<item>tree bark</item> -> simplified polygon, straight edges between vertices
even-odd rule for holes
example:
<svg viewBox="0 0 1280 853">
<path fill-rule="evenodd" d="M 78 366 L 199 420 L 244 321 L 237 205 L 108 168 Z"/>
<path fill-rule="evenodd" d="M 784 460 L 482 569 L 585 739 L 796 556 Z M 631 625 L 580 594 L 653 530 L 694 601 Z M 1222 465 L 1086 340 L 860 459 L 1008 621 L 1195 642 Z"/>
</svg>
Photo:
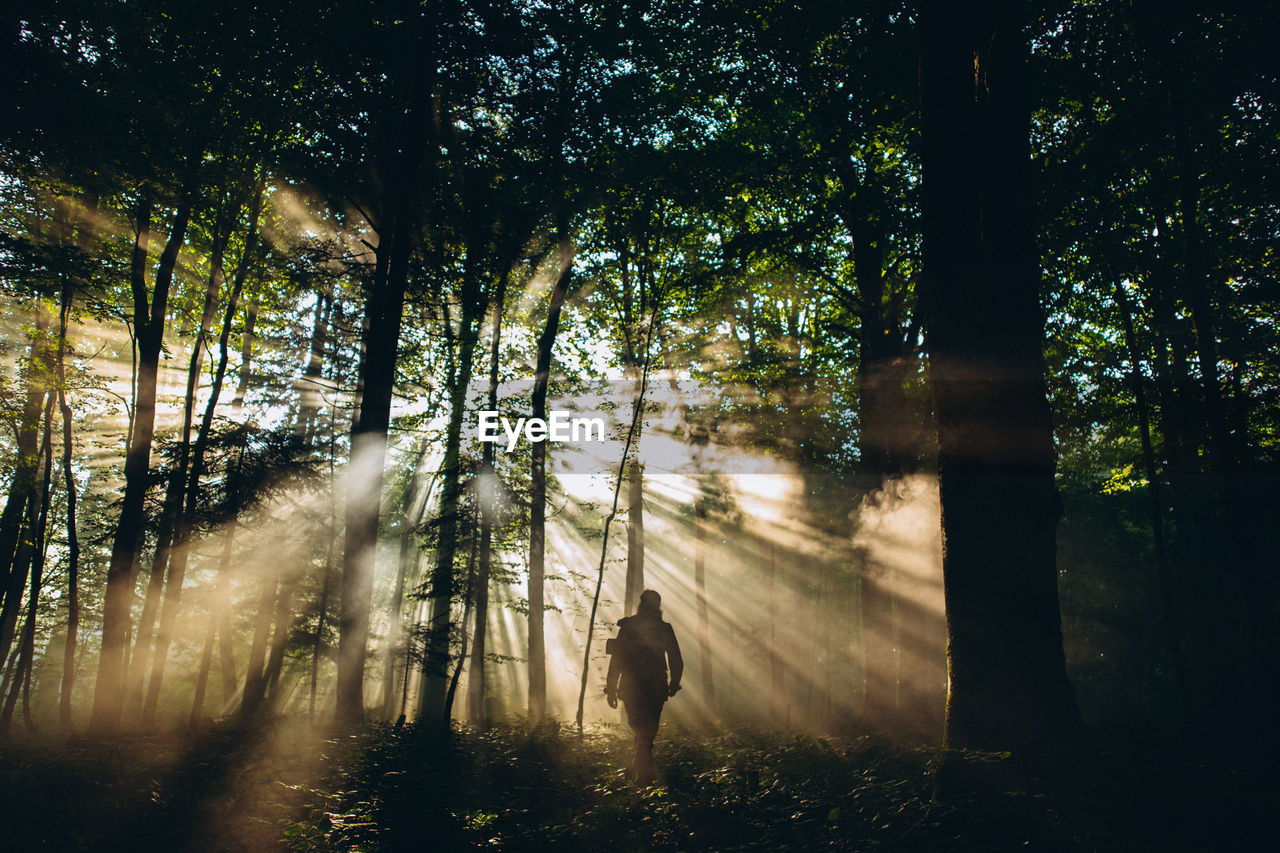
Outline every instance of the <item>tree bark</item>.
<svg viewBox="0 0 1280 853">
<path fill-rule="evenodd" d="M 487 649 L 487 618 L 489 603 L 489 587 L 493 552 L 492 541 L 493 527 L 496 520 L 499 485 L 494 468 L 495 449 L 493 442 L 485 442 L 482 449 L 479 497 L 480 511 L 479 573 L 476 582 L 475 622 L 468 682 L 468 717 L 473 723 L 487 723 L 486 696 L 485 659 Z M 488 411 L 497 411 L 498 401 L 501 330 L 510 269 L 506 269 L 500 279 L 492 300 L 493 320 L 491 336 L 488 393 Z"/>
<path fill-rule="evenodd" d="M 714 663 L 711 652 L 709 616 L 706 582 L 706 561 L 707 517 L 705 500 L 699 483 L 699 492 L 695 497 L 694 505 L 695 527 L 695 588 L 698 638 L 703 698 L 704 703 L 712 716 L 718 715 L 714 686 L 713 667 Z"/>
<path fill-rule="evenodd" d="M 921 8 L 923 125 L 924 299 L 939 448 L 949 683 L 945 735 L 948 752 L 940 787 L 964 786 L 962 750 L 1009 751 L 1030 772 L 1063 753 L 1076 736 L 1080 718 L 1065 670 L 1058 599 L 1055 532 L 1061 510 L 1054 482 L 1055 457 L 1043 357 L 1044 322 L 1038 300 L 1039 266 L 1033 230 L 1025 69 L 1029 49 L 1021 3 L 987 0 L 962 4 L 931 0 Z"/>
<path fill-rule="evenodd" d="M 27 616 L 19 647 L 18 664 L 10 685 L 10 691 L 0 715 L 0 735 L 8 732 L 16 703 L 24 687 L 28 690 L 34 662 L 35 637 L 46 552 L 46 535 L 50 503 L 52 466 L 51 429 L 54 394 L 50 391 L 45 409 L 42 446 L 40 451 L 43 473 L 37 498 L 39 505 L 35 526 L 31 532 L 31 554 L 30 593 L 27 604 Z M 28 726 L 32 724 L 28 707 L 24 705 Z"/>
<path fill-rule="evenodd" d="M 144 193 L 138 208 L 138 237 L 134 246 L 131 269 L 138 366 L 134 403 L 134 421 L 125 462 L 125 484 L 122 507 L 113 538 L 104 605 L 102 640 L 91 729 L 99 733 L 111 733 L 119 727 L 123 709 L 130 615 L 138 547 L 143 531 L 156 405 L 156 389 L 169 292 L 191 211 L 190 198 L 180 202 L 166 247 L 161 256 L 149 305 L 145 280 L 151 212 L 151 199 Z"/>
<path fill-rule="evenodd" d="M 410 485 L 406 488 L 402 513 L 396 583 L 390 607 L 391 623 L 385 646 L 383 681 L 383 718 L 394 720 L 398 696 L 395 686 L 398 650 L 403 642 L 403 609 L 404 593 L 411 557 L 416 562 L 419 554 L 412 541 L 412 529 L 421 521 L 422 513 L 414 510 L 427 502 L 420 494 L 424 477 L 423 464 L 426 448 L 426 442 L 419 445 L 410 477 Z"/>
<path fill-rule="evenodd" d="M 441 492 L 437 557 L 430 583 L 430 614 L 419 711 L 420 719 L 438 722 L 444 718 L 446 707 L 452 602 L 454 593 L 454 567 L 459 535 L 459 511 L 462 484 L 460 467 L 462 427 L 466 408 L 467 390 L 471 380 L 478 332 L 477 325 L 484 312 L 484 303 L 476 283 L 478 262 L 470 261 L 464 275 L 460 324 L 457 342 L 458 352 L 450 380 L 450 417 L 446 432 L 443 458 L 440 472 Z"/>
<path fill-rule="evenodd" d="M 546 715 L 546 657 L 544 631 L 546 460 L 546 442 L 534 442 L 531 448 L 530 516 L 530 546 L 528 592 L 528 664 L 529 668 L 528 713 L 532 720 L 541 721 Z M 531 417 L 545 419 L 547 393 L 554 345 L 561 313 L 572 277 L 573 250 L 563 223 L 560 232 L 560 248 L 559 271 L 552 290 L 546 323 L 538 341 L 531 404 Z"/>
<path fill-rule="evenodd" d="M 346 503 L 346 520 L 341 587 L 336 715 L 339 722 L 350 725 L 364 719 L 364 677 L 387 438 L 393 394 L 396 361 L 411 248 L 411 229 L 405 204 L 399 204 L 390 227 L 388 247 L 379 246 L 374 286 L 370 293 L 366 310 L 367 328 L 361 372 L 362 395 L 357 420 L 352 432 Z"/>
</svg>

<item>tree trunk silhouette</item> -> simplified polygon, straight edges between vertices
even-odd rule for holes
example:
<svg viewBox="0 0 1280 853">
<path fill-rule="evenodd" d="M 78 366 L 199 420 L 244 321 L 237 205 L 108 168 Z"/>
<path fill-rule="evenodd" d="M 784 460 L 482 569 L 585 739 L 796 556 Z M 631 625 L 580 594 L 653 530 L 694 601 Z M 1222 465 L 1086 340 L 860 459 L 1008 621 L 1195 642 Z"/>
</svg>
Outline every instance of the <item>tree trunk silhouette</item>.
<svg viewBox="0 0 1280 853">
<path fill-rule="evenodd" d="M 534 442 L 531 447 L 529 578 L 528 583 L 528 659 L 529 663 L 528 712 L 533 721 L 541 721 L 546 715 L 546 657 L 544 631 L 544 619 L 546 475 L 546 442 Z M 534 383 L 531 402 L 531 417 L 545 419 L 547 415 L 546 400 L 555 340 L 557 335 L 561 313 L 572 278 L 573 248 L 569 241 L 566 224 L 562 222 L 560 227 L 559 270 L 551 295 L 546 322 L 538 340 Z"/>
<path fill-rule="evenodd" d="M 1043 318 L 1038 300 L 1039 279 L 1030 188 L 1029 115 L 1025 91 L 1025 65 L 1030 51 L 1020 5 L 997 1 L 960 4 L 931 0 L 921 10 L 923 141 L 924 276 L 921 290 L 926 311 L 932 387 L 938 432 L 950 687 L 944 740 L 948 750 L 941 787 L 964 786 L 962 750 L 1010 751 L 1029 773 L 1063 752 L 1076 736 L 1080 718 L 1065 670 L 1058 599 L 1055 532 L 1061 510 L 1054 482 L 1055 452 L 1045 383 Z"/>
<path fill-rule="evenodd" d="M 446 431 L 440 472 L 441 496 L 438 514 L 438 534 L 436 559 L 430 579 L 428 629 L 419 706 L 419 719 L 438 722 L 445 720 L 449 673 L 452 604 L 455 586 L 455 558 L 457 554 L 460 525 L 459 512 L 462 498 L 461 441 L 469 387 L 474 365 L 475 349 L 479 334 L 478 324 L 485 312 L 485 303 L 478 279 L 481 273 L 477 248 L 472 241 L 468 248 L 468 260 L 463 276 L 459 325 L 456 341 L 456 356 L 449 375 L 450 414 Z"/>
<path fill-rule="evenodd" d="M 104 605 L 102 639 L 91 729 L 100 733 L 112 732 L 119 726 L 124 705 L 130 615 L 138 547 L 143 531 L 155 415 L 158 365 L 162 347 L 169 291 L 191 213 L 191 200 L 181 201 L 165 248 L 161 255 L 149 304 L 145 282 L 152 203 L 145 192 L 137 208 L 138 233 L 131 261 L 131 287 L 133 295 L 138 366 L 134 403 L 134 419 L 125 466 L 125 485 L 121 511 L 113 538 Z"/>
<path fill-rule="evenodd" d="M 500 486 L 494 470 L 495 443 L 485 442 L 482 448 L 479 495 L 480 513 L 479 567 L 476 582 L 475 622 L 468 682 L 468 717 L 473 722 L 487 722 L 485 664 L 491 566 L 493 555 L 492 538 Z M 509 267 L 503 272 L 492 299 L 493 321 L 491 333 L 487 404 L 488 411 L 497 411 L 502 323 L 507 288 L 510 271 Z"/>
<path fill-rule="evenodd" d="M 628 493 L 627 537 L 627 566 L 624 599 L 624 613 L 633 614 L 638 606 L 639 598 L 644 589 L 644 547 L 643 467 L 634 454 L 627 469 Z"/>
<path fill-rule="evenodd" d="M 427 446 L 425 442 L 419 445 L 401 513 L 401 525 L 396 582 L 390 606 L 391 623 L 385 646 L 383 681 L 383 702 L 382 715 L 384 719 L 395 719 L 398 694 L 395 675 L 399 649 L 403 643 L 404 594 L 410 561 L 417 562 L 419 553 L 412 541 L 412 530 L 421 520 L 427 501 L 421 494 L 425 473 L 422 467 Z"/>
<path fill-rule="evenodd" d="M 43 435 L 40 451 L 42 473 L 37 497 L 39 508 L 31 534 L 30 559 L 30 592 L 27 603 L 27 616 L 19 646 L 19 655 L 16 670 L 9 686 L 10 690 L 0 715 L 0 734 L 6 733 L 10 727 L 14 708 L 24 688 L 28 691 L 34 662 L 35 636 L 46 554 L 46 536 L 51 494 L 52 459 L 51 430 L 54 393 L 46 394 L 48 399 L 43 418 L 44 422 Z M 33 725 L 28 705 L 24 703 L 24 711 L 28 727 Z"/>
<path fill-rule="evenodd" d="M 699 484 L 699 491 L 694 500 L 695 532 L 695 587 L 698 639 L 703 698 L 708 711 L 713 717 L 719 714 L 715 695 L 713 669 L 714 663 L 711 652 L 709 616 L 706 583 L 706 562 L 707 516 L 705 500 Z"/>
<path fill-rule="evenodd" d="M 401 198 L 384 229 L 390 245 L 378 249 L 374 283 L 366 307 L 367 326 L 360 372 L 361 396 L 356 423 L 352 431 L 346 502 L 346 520 L 340 605 L 336 718 L 344 724 L 356 723 L 364 718 L 364 677 L 387 438 L 394 385 L 396 362 L 411 249 L 411 226 L 405 201 Z"/>
</svg>

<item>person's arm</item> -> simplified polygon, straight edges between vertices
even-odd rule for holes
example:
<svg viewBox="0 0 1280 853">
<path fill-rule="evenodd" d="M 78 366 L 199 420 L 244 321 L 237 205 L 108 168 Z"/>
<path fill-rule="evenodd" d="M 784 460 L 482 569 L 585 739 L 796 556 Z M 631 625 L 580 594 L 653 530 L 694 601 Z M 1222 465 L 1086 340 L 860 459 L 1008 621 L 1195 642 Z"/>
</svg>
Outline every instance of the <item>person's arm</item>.
<svg viewBox="0 0 1280 853">
<path fill-rule="evenodd" d="M 617 689 L 621 674 L 620 653 L 615 651 L 609 658 L 609 664 L 607 672 L 605 693 L 608 704 L 612 708 L 617 708 Z M 620 629 L 619 636 L 614 641 L 616 645 L 621 645 L 623 638 L 623 633 Z"/>
<path fill-rule="evenodd" d="M 683 674 L 684 664 L 674 630 L 668 623 L 668 644 L 667 653 L 669 664 L 670 678 L 668 692 L 669 696 L 674 696 L 681 688 L 681 679 Z"/>
</svg>

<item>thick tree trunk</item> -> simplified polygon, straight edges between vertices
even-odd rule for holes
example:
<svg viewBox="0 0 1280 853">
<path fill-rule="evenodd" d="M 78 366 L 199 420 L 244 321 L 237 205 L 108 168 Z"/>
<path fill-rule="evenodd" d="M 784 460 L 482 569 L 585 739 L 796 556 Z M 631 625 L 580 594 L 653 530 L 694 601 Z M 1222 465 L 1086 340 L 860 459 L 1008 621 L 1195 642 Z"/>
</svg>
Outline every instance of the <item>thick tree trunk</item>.
<svg viewBox="0 0 1280 853">
<path fill-rule="evenodd" d="M 924 296 L 939 447 L 949 684 L 945 739 L 949 751 L 942 786 L 962 785 L 960 750 L 1010 751 L 1030 771 L 1075 739 L 1079 716 L 1065 670 L 1057 586 L 1055 533 L 1061 509 L 1054 483 L 1055 451 L 1044 375 L 1043 320 L 1038 300 L 1039 266 L 1035 246 L 1029 170 L 1029 116 L 1025 93 L 1025 65 L 1029 49 L 1021 4 L 996 0 L 960 4 L 931 0 L 921 10 L 923 105 Z"/>
<path fill-rule="evenodd" d="M 148 306 L 145 280 L 151 212 L 150 200 L 144 196 L 138 211 L 138 237 L 134 246 L 131 270 L 138 366 L 134 403 L 134 421 L 125 462 L 125 485 L 122 506 L 112 543 L 103 616 L 103 632 L 91 729 L 100 733 L 112 732 L 119 726 L 123 709 L 130 615 L 138 547 L 142 535 L 155 416 L 158 364 L 162 346 L 169 290 L 191 212 L 191 201 L 184 200 L 177 212 L 170 236 L 157 267 L 154 289 Z"/>
</svg>

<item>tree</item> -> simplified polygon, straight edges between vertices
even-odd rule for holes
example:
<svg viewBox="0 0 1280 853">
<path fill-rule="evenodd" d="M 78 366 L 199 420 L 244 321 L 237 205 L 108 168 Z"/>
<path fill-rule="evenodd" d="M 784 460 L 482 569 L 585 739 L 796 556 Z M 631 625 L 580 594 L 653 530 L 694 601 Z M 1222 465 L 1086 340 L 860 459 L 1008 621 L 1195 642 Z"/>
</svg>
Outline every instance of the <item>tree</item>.
<svg viewBox="0 0 1280 853">
<path fill-rule="evenodd" d="M 1055 451 L 1044 377 L 1043 331 L 1030 178 L 1026 67 L 1029 41 L 1021 3 L 986 0 L 967 4 L 928 3 L 921 13 L 924 194 L 924 294 L 933 399 L 938 428 L 949 676 L 945 737 L 951 767 L 959 767 L 959 750 L 1011 750 L 1029 769 L 1071 744 L 1080 719 L 1064 666 L 1054 538 L 1060 509 L 1054 482 Z"/>
</svg>

